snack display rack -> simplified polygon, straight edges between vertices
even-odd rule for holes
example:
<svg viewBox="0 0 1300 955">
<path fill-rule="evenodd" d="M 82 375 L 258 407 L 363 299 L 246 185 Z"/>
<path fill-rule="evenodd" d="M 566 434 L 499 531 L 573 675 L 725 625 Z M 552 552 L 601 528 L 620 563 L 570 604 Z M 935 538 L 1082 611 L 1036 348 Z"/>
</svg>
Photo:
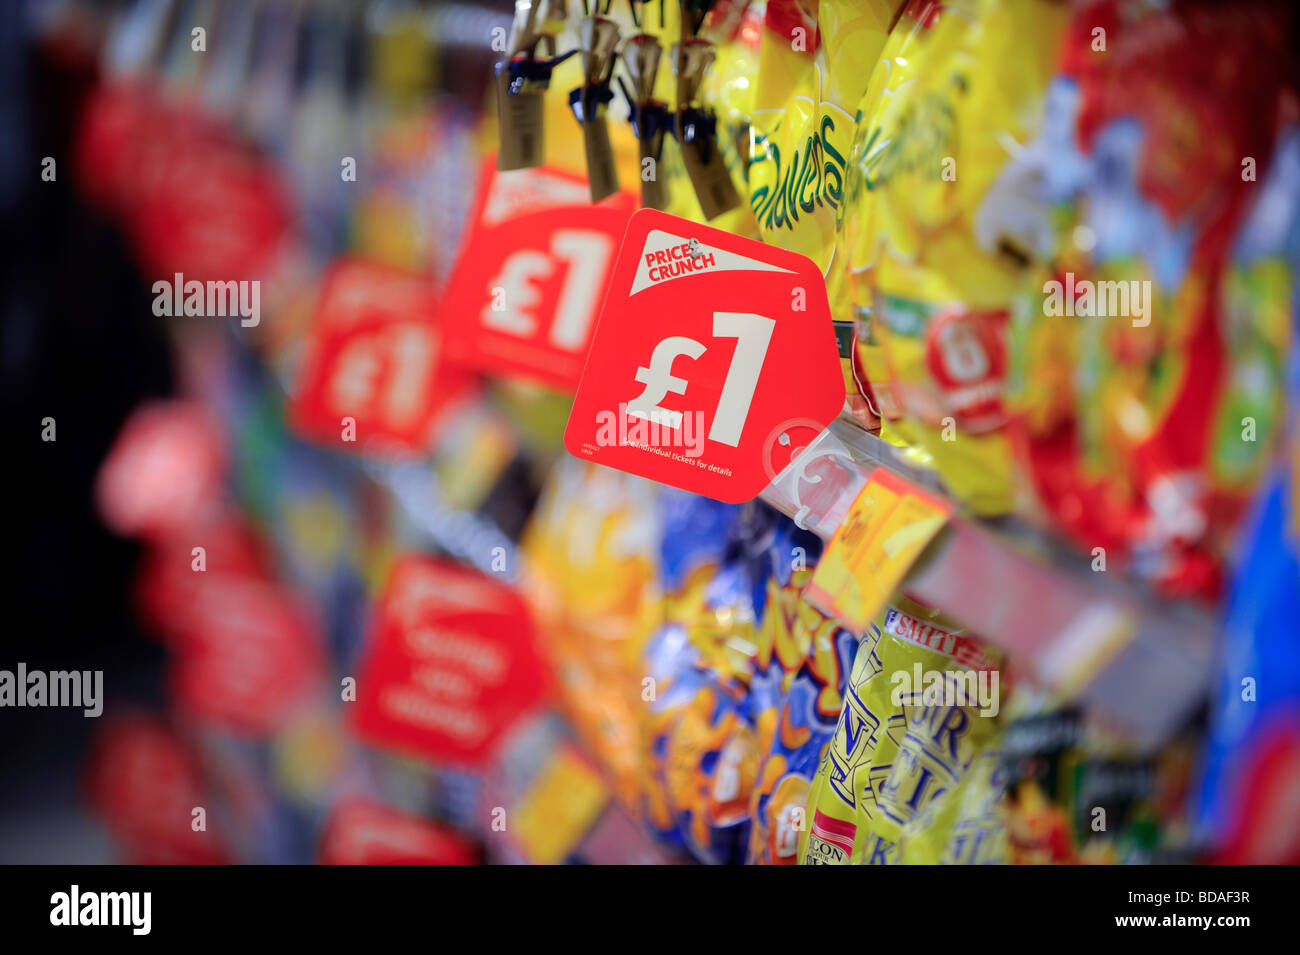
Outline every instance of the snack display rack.
<svg viewBox="0 0 1300 955">
<path fill-rule="evenodd" d="M 164 363 L 166 385 L 132 393 L 81 480 L 101 533 L 132 549 L 110 660 L 109 720 L 58 742 L 84 771 L 76 816 L 130 862 L 376 863 L 1031 864 L 1300 861 L 1300 833 L 1283 825 L 1300 780 L 1300 341 L 1300 61 L 1287 54 L 1300 17 L 1280 0 L 1247 0 L 1235 11 L 1209 0 L 355 0 L 117 0 L 85 19 L 86 0 L 66 0 L 33 27 L 33 47 L 77 92 L 59 130 L 54 242 L 92 222 L 119 255 L 103 284 Z M 161 806 L 210 807 L 211 828 L 178 826 Z"/>
</svg>

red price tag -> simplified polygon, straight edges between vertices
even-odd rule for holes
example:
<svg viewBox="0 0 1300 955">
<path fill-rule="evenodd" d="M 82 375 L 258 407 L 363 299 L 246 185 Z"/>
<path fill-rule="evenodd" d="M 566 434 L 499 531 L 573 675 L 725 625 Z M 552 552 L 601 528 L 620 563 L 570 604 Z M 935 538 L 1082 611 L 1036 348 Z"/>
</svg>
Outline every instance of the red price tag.
<svg viewBox="0 0 1300 955">
<path fill-rule="evenodd" d="M 117 717 L 97 735 L 89 758 L 87 787 L 91 802 L 117 840 L 123 844 L 133 864 L 222 864 L 229 861 L 228 852 L 216 833 L 207 829 L 195 831 L 191 825 L 193 807 L 210 805 L 197 760 L 163 720 L 140 713 Z"/>
<path fill-rule="evenodd" d="M 378 620 L 357 690 L 355 726 L 359 737 L 380 747 L 427 757 L 437 763 L 476 767 L 486 765 L 503 735 L 541 702 L 545 685 L 528 610 L 514 590 L 478 572 L 434 559 L 412 556 L 398 562 L 378 610 Z"/>
<path fill-rule="evenodd" d="M 277 584 L 253 578 L 205 572 L 193 593 L 192 619 L 178 631 L 176 651 L 168 679 L 179 706 L 199 722 L 253 735 L 268 735 L 280 729 L 308 707 L 320 689 L 324 663 L 319 634 L 310 611 L 292 593 Z"/>
<path fill-rule="evenodd" d="M 383 449 L 418 454 L 431 448 L 437 428 L 451 408 L 469 396 L 473 378 L 443 360 L 435 288 L 426 277 L 361 259 L 347 259 L 333 266 L 326 277 L 290 409 L 290 423 L 302 434 L 335 447 L 373 452 Z"/>
<path fill-rule="evenodd" d="M 444 308 L 458 319 L 447 331 L 447 351 L 454 360 L 486 373 L 518 376 L 567 391 L 577 387 L 600 305 L 609 280 L 619 242 L 637 200 L 623 191 L 592 205 L 586 180 L 563 172 L 541 168 L 499 174 L 491 160 L 484 166 L 483 179 L 472 220 L 473 226 L 448 288 Z"/>
<path fill-rule="evenodd" d="M 252 527 L 234 509 L 219 512 L 208 519 L 187 529 L 188 533 L 158 542 L 147 551 L 139 566 L 135 592 L 137 606 L 142 616 L 162 640 L 180 647 L 188 646 L 195 628 L 204 623 L 199 617 L 204 589 L 210 580 L 231 577 L 238 579 L 271 579 L 272 563 L 262 541 Z M 200 557 L 195 551 L 196 546 L 202 546 L 202 571 L 198 570 Z"/>
<path fill-rule="evenodd" d="M 206 141 L 186 142 L 168 141 L 148 155 L 153 168 L 141 172 L 147 183 L 133 211 L 133 234 L 144 265 L 159 277 L 169 279 L 178 272 L 188 279 L 225 281 L 257 278 L 273 273 L 292 225 L 289 190 L 272 162 L 223 139 L 210 138 Z"/>
<path fill-rule="evenodd" d="M 227 461 L 225 441 L 219 421 L 197 402 L 179 400 L 146 402 L 133 411 L 118 434 L 97 475 L 95 492 L 99 511 L 105 523 L 119 535 L 144 537 L 155 541 L 168 539 L 196 526 L 204 516 L 218 506 L 223 492 L 222 481 Z"/>
<path fill-rule="evenodd" d="M 74 158 L 78 181 L 89 200 L 103 209 L 114 210 L 122 208 L 124 198 L 132 183 L 132 173 L 139 174 L 138 161 L 143 152 L 161 138 L 165 126 L 160 122 L 162 110 L 149 88 L 142 84 L 119 82 L 99 86 L 88 95 L 79 120 L 76 135 Z"/>
<path fill-rule="evenodd" d="M 804 256 L 653 210 L 641 210 L 629 223 L 565 434 L 566 446 L 574 455 L 730 503 L 751 500 L 838 414 L 844 402 L 844 388 L 823 277 L 813 262 Z"/>
</svg>

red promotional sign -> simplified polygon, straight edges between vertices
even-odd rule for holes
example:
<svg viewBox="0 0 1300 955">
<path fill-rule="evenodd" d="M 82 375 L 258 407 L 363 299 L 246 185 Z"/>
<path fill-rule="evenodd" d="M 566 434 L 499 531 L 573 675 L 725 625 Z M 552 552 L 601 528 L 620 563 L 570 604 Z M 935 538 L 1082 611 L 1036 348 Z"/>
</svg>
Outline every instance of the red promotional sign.
<svg viewBox="0 0 1300 955">
<path fill-rule="evenodd" d="M 140 171 L 145 186 L 132 213 L 136 243 L 144 264 L 162 278 L 181 272 L 189 279 L 226 281 L 253 278 L 272 273 L 292 225 L 289 192 L 273 163 L 229 142 L 219 139 L 206 142 L 168 142 L 146 156 L 151 165 Z"/>
<path fill-rule="evenodd" d="M 141 713 L 117 717 L 96 736 L 86 773 L 89 799 L 116 839 L 123 843 L 133 864 L 221 864 L 229 861 L 228 852 L 216 834 L 206 829 L 196 831 L 192 826 L 194 807 L 210 805 L 197 761 L 173 731 L 161 720 Z"/>
<path fill-rule="evenodd" d="M 812 260 L 794 253 L 653 210 L 641 210 L 630 220 L 564 437 L 573 455 L 727 502 L 750 501 L 838 414 L 844 402 L 844 390 L 823 276 Z"/>
<path fill-rule="evenodd" d="M 274 164 L 243 146 L 233 134 L 194 107 L 167 100 L 145 84 L 118 82 L 100 87 L 89 96 L 78 126 L 74 157 L 79 182 L 93 203 L 123 215 L 145 266 L 157 278 L 183 272 L 189 279 L 227 281 L 253 278 L 270 273 L 290 233 L 292 213 L 290 191 Z"/>
<path fill-rule="evenodd" d="M 232 577 L 238 579 L 271 579 L 271 560 L 255 530 L 234 509 L 219 512 L 187 529 L 189 533 L 159 542 L 146 553 L 139 566 L 136 584 L 136 601 L 142 616 L 163 640 L 180 646 L 187 645 L 195 629 L 204 622 L 198 617 L 205 602 L 203 595 L 211 580 Z M 201 545 L 201 565 L 195 547 Z"/>
<path fill-rule="evenodd" d="M 118 534 L 162 540 L 191 528 L 219 504 L 227 459 L 224 435 L 219 422 L 199 403 L 187 401 L 152 401 L 135 408 L 123 426 L 98 472 L 95 491 L 98 508 L 105 523 Z"/>
<path fill-rule="evenodd" d="M 355 726 L 359 737 L 378 746 L 423 756 L 439 763 L 478 767 L 491 760 L 497 741 L 525 714 L 538 705 L 544 692 L 543 674 L 526 605 L 513 590 L 483 574 L 431 558 L 410 556 L 397 563 L 377 612 L 378 619 L 358 685 Z"/>
<path fill-rule="evenodd" d="M 485 165 L 470 234 L 448 288 L 444 308 L 456 320 L 448 326 L 446 347 L 451 358 L 485 373 L 519 376 L 569 392 L 576 388 L 619 242 L 637 200 L 623 191 L 592 205 L 586 179 L 543 167 L 500 174 L 491 159 Z"/>
<path fill-rule="evenodd" d="M 346 259 L 333 266 L 325 279 L 289 413 L 294 429 L 311 438 L 342 449 L 387 450 L 418 454 L 429 449 L 445 413 L 458 401 L 468 396 L 472 377 L 444 361 L 437 322 L 437 298 L 431 279 L 363 259 Z"/>
<path fill-rule="evenodd" d="M 310 705 L 321 685 L 324 663 L 320 640 L 311 613 L 290 591 L 275 583 L 254 578 L 205 572 L 193 593 L 190 621 L 181 624 L 175 636 L 177 652 L 171 662 L 169 681 L 177 702 L 193 719 L 242 733 L 265 735 L 275 732 Z"/>
<path fill-rule="evenodd" d="M 327 865 L 468 865 L 478 861 L 473 847 L 453 830 L 417 816 L 369 800 L 351 799 L 335 807 L 327 821 L 319 852 L 319 863 Z"/>
<path fill-rule="evenodd" d="M 74 150 L 74 161 L 79 183 L 88 198 L 102 208 L 113 209 L 121 208 L 123 197 L 132 183 L 139 155 L 164 133 L 165 126 L 157 121 L 162 111 L 150 89 L 142 84 L 119 82 L 100 85 L 88 95 L 79 120 Z"/>
</svg>

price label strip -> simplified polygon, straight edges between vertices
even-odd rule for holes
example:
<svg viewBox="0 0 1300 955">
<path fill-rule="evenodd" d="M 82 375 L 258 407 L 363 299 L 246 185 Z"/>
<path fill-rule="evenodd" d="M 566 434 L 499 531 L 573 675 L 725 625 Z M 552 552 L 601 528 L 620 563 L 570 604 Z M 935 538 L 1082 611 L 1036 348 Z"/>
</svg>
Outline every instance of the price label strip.
<svg viewBox="0 0 1300 955">
<path fill-rule="evenodd" d="M 857 633 L 865 633 L 923 551 L 943 527 L 951 514 L 949 505 L 917 490 L 904 480 L 883 469 L 876 468 L 829 543 L 804 593 L 810 602 Z"/>
</svg>

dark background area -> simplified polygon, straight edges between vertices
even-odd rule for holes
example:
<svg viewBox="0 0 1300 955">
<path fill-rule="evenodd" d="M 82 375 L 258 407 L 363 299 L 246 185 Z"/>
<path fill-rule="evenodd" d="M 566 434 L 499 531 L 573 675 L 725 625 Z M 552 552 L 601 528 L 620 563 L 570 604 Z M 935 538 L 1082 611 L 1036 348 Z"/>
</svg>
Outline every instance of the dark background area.
<svg viewBox="0 0 1300 955">
<path fill-rule="evenodd" d="M 33 14 L 31 3 L 9 3 L 0 19 L 0 214 L 0 346 L 3 430 L 8 480 L 3 607 L 8 611 L 0 668 L 12 670 L 19 661 L 39 669 L 103 669 L 105 699 L 160 700 L 163 652 L 137 629 L 131 610 L 131 585 L 140 547 L 107 532 L 95 513 L 93 495 L 95 473 L 128 410 L 147 397 L 167 394 L 172 390 L 167 344 L 150 308 L 149 289 L 128 256 L 123 237 L 81 201 L 74 187 L 69 147 L 79 105 L 93 78 L 76 51 L 30 46 L 22 17 Z M 68 861 L 108 861 L 107 837 L 91 825 L 81 803 L 83 751 L 99 721 L 70 708 L 0 709 L 0 863 L 56 858 Z M 41 163 L 46 155 L 56 159 L 57 180 L 42 182 Z M 42 418 L 55 418 L 57 440 L 42 441 Z"/>
<path fill-rule="evenodd" d="M 68 22 L 68 6 L 51 0 L 13 0 L 0 10 L 0 401 L 0 419 L 9 474 L 3 600 L 8 616 L 0 669 L 103 670 L 105 710 L 129 701 L 162 710 L 165 652 L 138 626 L 131 601 L 141 546 L 108 532 L 97 515 L 93 491 L 97 472 L 123 421 L 140 402 L 175 392 L 166 328 L 151 310 L 152 292 L 134 262 L 121 228 L 84 201 L 77 188 L 72 149 L 82 104 L 95 85 L 101 24 Z M 85 755 L 93 733 L 104 723 L 71 708 L 0 708 L 0 862 L 108 862 L 116 859 L 106 833 L 87 811 L 84 788 Z M 443 89 L 476 104 L 486 95 L 481 14 L 446 19 L 439 73 Z M 504 500 L 520 525 L 531 498 Z M 312 44 L 303 43 L 298 82 L 309 76 Z M 55 419 L 56 441 L 42 441 L 44 418 Z M 45 156 L 57 163 L 54 182 L 41 178 Z M 349 70 L 363 71 L 359 48 L 349 53 Z M 308 35 L 319 24 L 309 15 L 301 27 Z M 38 24 L 57 20 L 59 30 L 41 30 Z M 492 4 L 507 13 L 509 0 Z"/>
</svg>

